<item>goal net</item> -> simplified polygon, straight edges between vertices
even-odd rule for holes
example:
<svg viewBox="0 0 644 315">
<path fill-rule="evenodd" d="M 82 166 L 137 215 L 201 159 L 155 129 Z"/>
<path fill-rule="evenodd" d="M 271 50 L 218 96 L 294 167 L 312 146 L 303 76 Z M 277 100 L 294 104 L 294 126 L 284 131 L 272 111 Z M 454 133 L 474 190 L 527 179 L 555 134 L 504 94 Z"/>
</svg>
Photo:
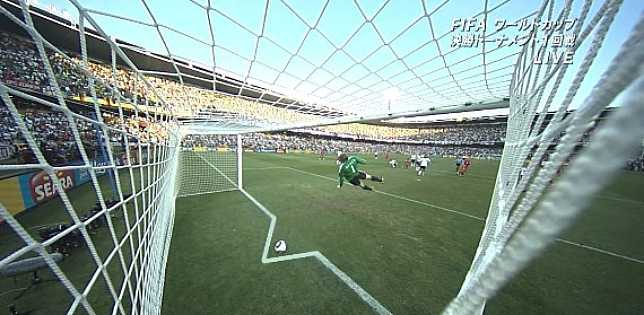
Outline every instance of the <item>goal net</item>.
<svg viewBox="0 0 644 315">
<path fill-rule="evenodd" d="M 621 5 L 621 1 L 605 1 L 594 15 L 590 15 L 591 1 L 583 2 L 573 31 L 578 41 L 571 49 L 581 61 L 577 68 L 565 63 L 540 65 L 531 62 L 534 55 L 540 53 L 539 49 L 524 47 L 513 72 L 507 133 L 503 154 L 484 230 L 472 265 L 459 294 L 446 309 L 446 313 L 465 314 L 482 312 L 486 300 L 494 296 L 497 291 L 560 235 L 589 204 L 593 196 L 612 180 L 627 159 L 638 151 L 644 128 L 638 121 L 644 112 L 640 99 L 644 85 L 642 62 L 643 58 L 644 15 L 642 16 L 608 67 L 596 82 L 588 82 L 589 74 Z M 563 21 L 572 13 L 572 1 L 568 1 L 557 11 L 552 3 L 544 0 L 537 13 L 538 19 Z M 599 126 L 596 119 L 607 106 L 614 103 L 619 94 L 626 89 L 620 100 L 622 107 Z M 582 106 L 572 113 L 568 110 L 585 82 L 594 88 L 582 101 Z M 552 32 L 545 31 L 545 36 L 552 38 Z M 564 84 L 566 75 L 572 78 Z"/>
<path fill-rule="evenodd" d="M 92 9 L 70 0 L 74 22 L 56 20 L 22 0 L 0 2 L 0 14 L 18 35 L 4 35 L 2 62 L 7 64 L 0 79 L 1 112 L 19 151 L 16 160 L 0 164 L 0 171 L 20 178 L 22 200 L 0 194 L 0 228 L 12 246 L 0 260 L 0 272 L 10 276 L 36 268 L 52 270 L 56 283 L 49 305 L 51 313 L 126 314 L 160 314 L 166 262 L 174 225 L 175 198 L 242 188 L 242 133 L 289 130 L 338 133 L 363 132 L 363 122 L 382 121 L 395 122 L 400 118 L 508 107 L 508 124 L 505 145 L 483 234 L 459 293 L 445 309 L 446 314 L 482 313 L 485 303 L 573 223 L 597 191 L 609 183 L 644 138 L 644 77 L 644 17 L 640 16 L 621 46 L 609 48 L 616 52 L 607 62 L 597 63 L 623 1 L 544 1 L 505 22 L 548 21 L 565 28 L 572 41 L 558 46 L 513 45 L 509 50 L 483 39 L 470 53 L 452 45 L 455 32 L 469 23 L 443 16 L 445 11 L 461 9 L 455 0 L 432 5 L 420 0 L 416 11 L 403 10 L 388 2 L 368 6 L 357 1 L 327 1 L 312 14 L 286 1 L 265 1 L 255 30 L 211 1 L 185 1 L 191 17 L 203 17 L 203 35 L 165 22 L 149 1 L 136 2 L 139 14 Z M 484 1 L 467 16 L 481 22 L 504 18 L 498 11 L 514 12 L 519 1 L 504 0 L 493 4 Z M 285 47 L 276 37 L 286 31 L 270 29 L 277 10 L 281 10 L 289 29 L 296 24 L 303 32 L 293 47 Z M 327 26 L 331 13 L 353 12 L 357 21 L 340 41 L 329 33 Z M 146 29 L 132 34 L 159 38 L 154 53 L 117 38 L 128 35 L 129 27 Z M 546 43 L 561 39 L 561 28 L 526 28 L 528 38 L 545 38 Z M 213 29 L 218 20 L 246 34 L 227 44 Z M 29 209 L 36 207 L 49 209 L 51 225 L 33 226 Z M 408 14 L 409 24 L 385 32 L 380 20 Z M 595 117 L 611 105 L 621 105 L 601 124 L 595 124 Z M 483 27 L 481 39 L 516 35 Z M 49 27 L 55 24 L 74 36 L 57 39 Z M 196 51 L 197 61 L 181 57 L 187 47 Z M 198 130 L 187 126 L 186 120 L 205 121 Z M 546 56 L 557 56 L 555 62 L 535 62 Z M 247 50 L 235 45 L 236 40 L 249 42 Z M 153 67 L 146 58 L 155 58 L 163 66 Z M 566 62 L 566 53 L 574 53 L 575 63 Z M 268 44 L 274 53 L 262 55 Z M 406 36 L 417 31 L 423 36 Z M 380 129 L 387 136 L 392 129 Z M 24 261 L 35 257 L 35 264 Z"/>
<path fill-rule="evenodd" d="M 180 166 L 178 197 L 185 197 L 200 194 L 235 190 L 241 187 L 241 142 L 241 136 L 198 134 L 189 134 L 183 137 L 180 161 Z"/>
<path fill-rule="evenodd" d="M 5 296 L 12 304 L 33 285 L 49 285 L 45 281 L 55 281 L 30 309 L 44 302 L 48 313 L 69 314 L 84 312 L 91 314 L 160 314 L 166 262 L 172 232 L 181 136 L 173 109 L 139 72 L 127 55 L 110 40 L 105 63 L 99 65 L 88 56 L 88 41 L 93 40 L 85 27 L 86 17 L 79 19 L 77 42 L 81 48 L 76 51 L 63 50 L 43 37 L 34 26 L 43 17 L 32 12 L 25 1 L 14 3 L 3 2 L 0 11 L 3 21 L 19 28 L 23 37 L 7 37 L 3 30 L 3 75 L 0 81 L 0 94 L 3 123 L 13 133 L 12 140 L 19 149 L 15 160 L 3 161 L 0 172 L 17 180 L 0 199 L 0 227 L 4 246 L 0 266 L 2 292 L 24 291 Z M 32 285 L 16 289 L 6 278 L 33 273 Z M 30 208 L 36 208 L 34 215 L 48 219 L 45 225 L 36 225 L 30 218 Z M 126 85 L 114 79 L 122 75 L 123 67 L 132 69 Z M 37 272 L 44 269 L 50 270 L 55 279 L 38 280 Z M 22 312 L 26 307 L 18 305 L 11 311 Z M 92 28 L 100 29 L 95 23 Z"/>
</svg>

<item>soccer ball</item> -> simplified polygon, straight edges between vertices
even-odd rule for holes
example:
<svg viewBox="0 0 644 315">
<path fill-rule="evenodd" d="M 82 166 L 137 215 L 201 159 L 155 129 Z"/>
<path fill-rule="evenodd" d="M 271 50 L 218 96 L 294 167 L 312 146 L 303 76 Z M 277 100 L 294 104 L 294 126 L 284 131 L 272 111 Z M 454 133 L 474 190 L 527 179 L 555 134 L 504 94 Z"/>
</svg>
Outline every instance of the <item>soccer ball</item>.
<svg viewBox="0 0 644 315">
<path fill-rule="evenodd" d="M 274 249 L 278 254 L 285 253 L 287 250 L 287 245 L 286 241 L 282 240 L 278 240 L 274 245 Z"/>
</svg>

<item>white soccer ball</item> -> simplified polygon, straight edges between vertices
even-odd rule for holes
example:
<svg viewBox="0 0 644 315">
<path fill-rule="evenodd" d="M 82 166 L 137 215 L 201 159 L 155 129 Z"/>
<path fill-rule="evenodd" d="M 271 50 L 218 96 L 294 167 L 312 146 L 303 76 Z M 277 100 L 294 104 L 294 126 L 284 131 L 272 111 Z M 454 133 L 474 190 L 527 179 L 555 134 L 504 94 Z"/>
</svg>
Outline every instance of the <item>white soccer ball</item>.
<svg viewBox="0 0 644 315">
<path fill-rule="evenodd" d="M 278 253 L 285 253 L 287 250 L 287 245 L 286 241 L 282 240 L 278 240 L 274 245 L 274 250 Z"/>
</svg>

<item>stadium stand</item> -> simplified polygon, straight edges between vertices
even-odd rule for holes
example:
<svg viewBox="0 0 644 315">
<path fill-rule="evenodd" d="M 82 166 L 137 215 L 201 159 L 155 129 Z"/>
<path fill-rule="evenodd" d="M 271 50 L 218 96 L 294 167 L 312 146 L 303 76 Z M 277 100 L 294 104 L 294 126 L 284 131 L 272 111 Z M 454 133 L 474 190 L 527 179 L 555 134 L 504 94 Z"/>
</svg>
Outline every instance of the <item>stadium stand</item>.
<svg viewBox="0 0 644 315">
<path fill-rule="evenodd" d="M 488 147 L 482 146 L 478 147 L 440 146 L 420 144 L 388 143 L 369 141 L 348 140 L 336 137 L 323 137 L 302 133 L 287 132 L 283 133 L 265 134 L 259 133 L 253 134 L 245 138 L 245 147 L 256 152 L 281 152 L 296 151 L 319 152 L 323 149 L 327 152 L 339 151 L 357 153 L 388 152 L 403 154 L 428 154 L 434 156 L 450 157 L 459 156 L 469 156 L 484 159 L 499 159 L 503 147 Z M 233 145 L 229 137 L 212 135 L 208 136 L 202 135 L 192 135 L 184 138 L 183 147 L 196 147 L 225 148 Z"/>
<path fill-rule="evenodd" d="M 196 87 L 183 87 L 174 81 L 157 77 L 147 76 L 148 81 L 162 93 L 161 97 L 171 104 L 174 111 L 188 116 L 198 113 L 232 113 L 255 120 L 271 122 L 289 123 L 313 121 L 318 117 L 260 103 L 224 95 Z M 415 128 L 400 128 L 363 124 L 347 124 L 334 126 L 317 128 L 315 130 L 332 135 L 342 135 L 356 138 L 382 140 L 413 140 L 423 142 L 435 142 L 445 144 L 494 144 L 499 143 L 504 132 L 504 126 L 498 126 L 484 130 L 474 127 L 437 128 L 422 130 Z M 32 43 L 22 37 L 2 32 L 0 36 L 0 49 L 3 53 L 0 59 L 0 74 L 5 82 L 19 88 L 52 96 L 43 67 Z M 122 94 L 125 103 L 152 106 L 156 106 L 158 101 L 154 95 L 145 95 L 145 90 L 130 70 L 117 69 L 114 79 L 110 67 L 95 60 L 89 63 L 90 70 L 106 82 L 110 82 Z M 89 102 L 87 93 L 89 82 L 77 65 L 81 62 L 76 56 L 73 63 L 57 53 L 50 53 L 49 57 L 59 84 L 67 97 L 82 102 Z M 106 86 L 96 83 L 96 92 L 100 104 L 115 105 L 117 101 Z M 450 149 L 446 152 L 469 152 L 475 149 Z M 155 127 L 150 125 L 148 132 Z"/>
<path fill-rule="evenodd" d="M 387 126 L 355 123 L 273 134 L 256 134 L 245 143 L 247 147 L 256 151 L 272 151 L 297 150 L 318 152 L 323 148 L 328 151 L 341 150 L 347 152 L 395 152 L 407 154 L 420 153 L 436 156 L 467 156 L 494 160 L 501 156 L 507 122 L 501 121 L 490 123 L 465 123 L 453 122 L 448 124 L 403 128 Z M 181 85 L 173 80 L 152 76 L 145 77 L 171 106 L 174 113 L 188 117 L 202 115 L 233 115 L 251 120 L 278 123 L 312 122 L 320 117 L 223 94 L 195 86 Z M 48 80 L 34 45 L 29 40 L 13 34 L 0 31 L 0 76 L 4 82 L 27 91 L 52 96 Z M 78 151 L 74 146 L 64 115 L 45 108 L 40 108 L 23 100 L 21 104 L 25 120 L 31 131 L 38 135 L 37 139 L 48 159 L 53 165 L 63 164 L 79 160 Z M 109 108 L 119 106 L 132 109 L 131 105 L 157 107 L 159 101 L 155 95 L 147 95 L 142 84 L 132 71 L 120 67 L 113 73 L 111 67 L 97 60 L 92 60 L 89 64 L 90 71 L 113 86 L 109 87 L 95 83 L 98 102 Z M 48 52 L 54 73 L 66 97 L 81 104 L 90 102 L 88 91 L 89 81 L 79 67 L 81 60 L 71 52 L 72 62 L 58 53 Z M 34 161 L 33 156 L 16 131 L 15 126 L 4 105 L 0 103 L 0 159 L 16 158 L 19 162 L 30 163 Z M 163 141 L 165 137 L 158 122 L 152 124 L 144 117 L 130 115 L 125 122 L 120 122 L 117 114 L 105 111 L 104 120 L 112 124 L 124 123 L 131 134 L 140 136 L 141 141 Z M 194 136 L 184 139 L 185 146 L 225 147 L 231 145 L 227 137 L 207 136 Z M 82 120 L 79 125 L 87 151 L 95 155 L 96 129 Z M 627 169 L 638 171 L 644 170 L 644 158 L 628 160 Z M 118 90 L 122 98 L 121 103 L 110 93 L 110 88 Z M 91 111 L 79 108 L 78 114 L 88 115 Z M 109 139 L 117 143 L 123 139 Z"/>
</svg>

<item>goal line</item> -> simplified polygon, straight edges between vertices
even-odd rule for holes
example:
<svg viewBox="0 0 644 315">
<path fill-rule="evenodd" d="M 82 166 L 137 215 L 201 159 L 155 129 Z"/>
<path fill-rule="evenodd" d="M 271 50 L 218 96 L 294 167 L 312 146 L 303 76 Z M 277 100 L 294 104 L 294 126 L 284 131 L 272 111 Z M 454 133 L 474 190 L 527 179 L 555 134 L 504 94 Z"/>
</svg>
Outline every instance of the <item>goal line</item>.
<svg viewBox="0 0 644 315">
<path fill-rule="evenodd" d="M 368 305 L 378 314 L 383 315 L 391 315 L 391 312 L 365 290 L 350 277 L 346 273 L 341 270 L 319 251 L 311 251 L 307 252 L 274 257 L 269 257 L 269 253 L 274 231 L 277 224 L 277 217 L 258 201 L 241 186 L 237 186 L 238 190 L 270 219 L 269 227 L 262 252 L 261 261 L 262 264 L 268 264 L 314 257 L 324 266 L 333 273 L 353 291 Z M 216 166 L 209 161 L 201 157 L 206 164 L 213 169 L 227 180 L 233 185 L 238 185 Z"/>
</svg>

